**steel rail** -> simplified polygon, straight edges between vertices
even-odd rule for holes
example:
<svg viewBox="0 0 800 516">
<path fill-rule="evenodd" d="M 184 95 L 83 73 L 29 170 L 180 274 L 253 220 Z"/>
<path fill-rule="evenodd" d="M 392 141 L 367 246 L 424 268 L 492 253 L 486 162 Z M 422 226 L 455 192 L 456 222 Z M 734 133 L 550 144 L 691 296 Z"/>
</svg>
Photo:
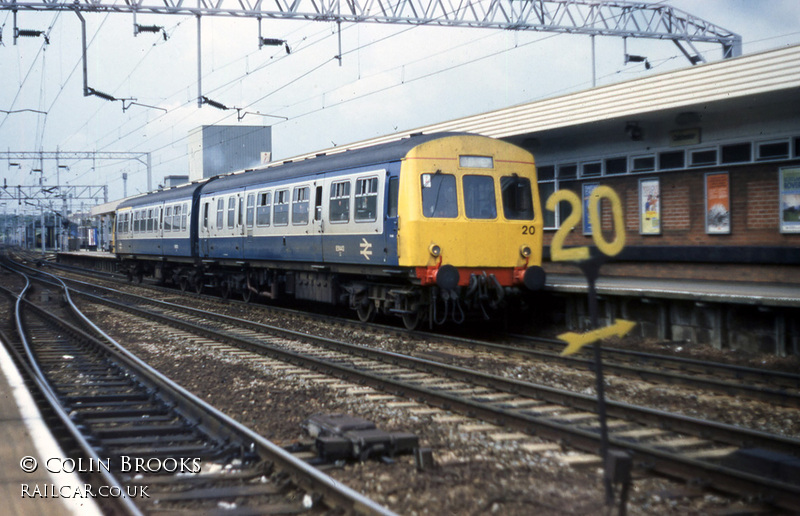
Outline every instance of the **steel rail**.
<svg viewBox="0 0 800 516">
<path fill-rule="evenodd" d="M 699 387 L 711 392 L 780 404 L 789 407 L 800 407 L 800 375 L 786 372 L 755 368 L 717 362 L 707 362 L 685 357 L 677 357 L 602 346 L 604 370 L 622 376 L 639 378 L 644 381 Z M 451 345 L 467 347 L 472 350 L 478 347 L 507 355 L 517 355 L 536 360 L 555 361 L 571 366 L 581 367 L 590 371 L 594 371 L 594 360 L 578 356 L 561 356 L 558 351 L 564 347 L 564 341 L 514 334 L 508 334 L 513 338 L 547 345 L 547 350 L 491 342 L 426 332 L 413 331 L 371 323 L 358 323 L 358 325 L 372 327 L 384 331 L 388 329 L 417 337 L 423 337 Z M 321 315 L 287 310 L 288 312 L 319 320 Z M 744 382 L 747 378 L 767 384 L 768 385 L 754 385 Z M 150 288 L 172 293 L 172 289 L 149 285 Z M 634 362 L 640 361 L 646 364 L 661 367 L 666 370 L 643 366 Z M 352 320 L 336 319 L 346 324 L 355 324 Z M 69 281 L 88 285 L 80 280 L 69 279 Z M 202 294 L 183 293 L 193 296 L 206 297 Z M 625 356 L 634 364 L 628 366 Z M 285 310 L 270 306 L 269 310 Z M 65 266 L 76 272 L 78 268 Z M 707 377 L 698 376 L 690 373 L 699 373 Z M 58 263 L 57 267 L 66 267 Z"/>
<path fill-rule="evenodd" d="M 422 399 L 435 406 L 516 428 L 526 432 L 565 442 L 577 448 L 598 453 L 599 435 L 595 432 L 573 428 L 566 425 L 403 382 L 310 356 L 267 345 L 253 338 L 243 337 L 148 310 L 86 293 L 80 293 L 84 298 L 211 338 L 335 376 L 407 397 Z M 545 400 L 588 411 L 595 411 L 596 398 L 425 360 L 348 344 L 333 340 L 160 301 L 146 300 L 153 304 L 207 319 L 214 319 L 283 337 L 312 343 L 334 349 L 346 349 L 350 353 L 377 359 L 387 363 L 406 366 L 420 371 L 433 372 L 501 391 Z M 685 479 L 702 478 L 720 490 L 736 494 L 752 493 L 786 509 L 800 510 L 800 486 L 757 476 L 746 472 L 674 454 L 611 436 L 609 443 L 614 447 L 631 451 L 637 464 L 662 474 Z M 773 450 L 795 454 L 800 450 L 800 441 L 789 438 L 616 402 L 606 402 L 609 415 L 635 420 L 677 432 L 694 434 L 739 446 L 764 446 Z M 121 292 L 126 297 L 139 297 Z"/>
<path fill-rule="evenodd" d="M 234 420 L 170 380 L 124 348 L 108 336 L 111 347 L 80 329 L 65 321 L 59 319 L 27 301 L 22 302 L 30 308 L 38 312 L 40 316 L 56 320 L 58 325 L 63 329 L 83 340 L 102 348 L 117 360 L 133 370 L 164 395 L 180 404 L 182 411 L 195 421 L 202 421 L 202 425 L 215 432 L 224 432 L 235 436 L 275 462 L 283 469 L 289 472 L 296 484 L 301 488 L 319 495 L 325 504 L 335 507 L 346 512 L 391 516 L 392 512 L 335 480 Z M 67 414 L 63 413 L 66 418 L 65 424 L 71 426 L 76 435 L 88 448 L 88 456 L 97 457 L 97 453 L 86 441 Z M 42 379 L 58 409 L 60 408 L 57 398 L 42 375 Z M 107 481 L 119 486 L 118 480 L 108 472 L 102 471 L 108 476 Z M 135 506 L 131 505 L 131 514 L 141 514 Z M 71 309 L 81 312 L 70 300 Z M 105 335 L 105 333 L 90 322 L 90 325 Z M 34 364 L 33 356 L 29 354 L 29 360 Z M 53 276 L 42 271 L 44 275 Z"/>
</svg>

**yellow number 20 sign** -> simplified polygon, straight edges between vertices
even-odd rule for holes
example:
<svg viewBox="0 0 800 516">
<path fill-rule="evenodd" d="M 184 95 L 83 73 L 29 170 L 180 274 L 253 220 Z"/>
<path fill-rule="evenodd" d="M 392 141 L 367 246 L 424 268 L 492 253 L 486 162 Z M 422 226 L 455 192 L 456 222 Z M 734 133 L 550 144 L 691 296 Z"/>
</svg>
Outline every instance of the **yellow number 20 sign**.
<svg viewBox="0 0 800 516">
<path fill-rule="evenodd" d="M 625 232 L 622 207 L 620 199 L 613 189 L 602 184 L 593 190 L 589 200 L 589 218 L 592 227 L 598 229 L 591 234 L 598 249 L 607 256 L 615 256 L 620 253 L 625 244 Z M 555 211 L 559 203 L 563 201 L 568 202 L 571 207 L 571 212 L 562 223 L 553 238 L 551 246 L 551 260 L 556 261 L 579 261 L 589 259 L 590 255 L 588 246 L 573 247 L 564 249 L 563 245 L 567 235 L 582 219 L 582 204 L 580 198 L 573 192 L 569 190 L 558 190 L 549 197 L 546 203 L 547 210 Z M 600 216 L 600 200 L 606 198 L 611 204 L 614 235 L 614 239 L 610 242 L 606 241 L 600 230 L 601 225 Z"/>
</svg>

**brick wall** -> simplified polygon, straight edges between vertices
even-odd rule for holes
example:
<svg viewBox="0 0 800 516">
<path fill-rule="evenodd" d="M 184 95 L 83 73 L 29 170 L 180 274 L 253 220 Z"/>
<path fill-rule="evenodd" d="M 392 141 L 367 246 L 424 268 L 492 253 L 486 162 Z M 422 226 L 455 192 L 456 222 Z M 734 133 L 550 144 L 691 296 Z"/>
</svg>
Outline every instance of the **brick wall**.
<svg viewBox="0 0 800 516">
<path fill-rule="evenodd" d="M 800 248 L 800 234 L 781 234 L 779 224 L 779 164 L 758 164 L 726 168 L 713 171 L 728 172 L 731 222 L 731 234 L 707 234 L 706 229 L 705 196 L 705 173 L 710 170 L 697 170 L 637 176 L 603 178 L 598 182 L 612 187 L 620 197 L 625 218 L 626 246 L 763 246 Z M 641 235 L 639 229 L 639 179 L 659 178 L 660 183 L 661 235 Z M 722 279 L 731 273 L 762 281 L 783 281 L 789 275 L 800 277 L 800 265 L 775 267 L 757 266 L 764 270 L 750 271 L 713 265 L 715 275 Z M 710 271 L 706 265 L 681 264 L 676 268 L 665 270 L 649 267 L 654 275 L 672 276 L 682 269 L 686 269 L 682 276 L 701 278 Z M 582 229 L 579 225 L 571 231 L 564 246 L 594 246 L 593 238 L 582 234 Z M 604 238 L 609 242 L 613 237 L 611 212 L 605 201 L 602 205 L 602 225 Z M 633 275 L 642 275 L 648 264 L 630 264 L 629 272 Z M 568 188 L 581 196 L 581 182 L 562 184 L 562 188 Z M 545 245 L 549 245 L 555 231 L 545 231 Z M 695 266 L 695 271 L 687 270 Z"/>
</svg>

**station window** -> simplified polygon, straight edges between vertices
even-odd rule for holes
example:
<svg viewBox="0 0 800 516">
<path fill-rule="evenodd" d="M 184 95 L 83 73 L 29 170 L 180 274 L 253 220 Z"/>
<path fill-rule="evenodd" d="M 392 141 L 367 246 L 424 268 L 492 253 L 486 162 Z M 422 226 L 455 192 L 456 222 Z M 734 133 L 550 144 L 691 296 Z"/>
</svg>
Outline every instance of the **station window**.
<svg viewBox="0 0 800 516">
<path fill-rule="evenodd" d="M 748 142 L 749 143 L 743 143 L 727 145 L 722 146 L 721 163 L 725 164 L 747 162 L 751 161 L 752 157 L 752 144 Z"/>
<path fill-rule="evenodd" d="M 551 180 L 555 179 L 555 166 L 551 165 L 546 165 L 548 166 L 543 166 L 537 167 L 537 176 L 539 181 L 547 180 Z"/>
<path fill-rule="evenodd" d="M 172 207 L 166 207 L 164 213 L 164 218 L 165 216 L 164 225 L 164 231 L 171 231 L 172 229 Z"/>
<path fill-rule="evenodd" d="M 717 165 L 717 149 L 707 149 L 703 150 L 692 151 L 690 154 L 690 166 L 695 167 Z"/>
<path fill-rule="evenodd" d="M 602 166 L 601 162 L 594 162 L 590 163 L 585 163 L 581 165 L 581 177 L 591 177 L 600 176 L 602 170 Z"/>
<path fill-rule="evenodd" d="M 273 209 L 274 211 L 273 216 L 274 224 L 277 226 L 283 226 L 288 225 L 289 209 L 289 190 L 280 190 L 275 193 Z"/>
<path fill-rule="evenodd" d="M 355 214 L 354 218 L 356 222 L 372 222 L 377 220 L 378 179 L 377 177 L 357 179 L 355 189 Z"/>
<path fill-rule="evenodd" d="M 757 147 L 757 160 L 765 160 L 784 159 L 789 157 L 790 150 L 788 141 L 781 142 L 760 143 Z"/>
<path fill-rule="evenodd" d="M 567 164 L 563 165 L 558 165 L 558 179 L 572 179 L 577 177 L 577 165 L 573 164 Z"/>
<path fill-rule="evenodd" d="M 260 192 L 258 195 L 258 202 L 256 212 L 256 224 L 259 226 L 270 226 L 271 197 L 271 192 Z"/>
<path fill-rule="evenodd" d="M 350 195 L 351 185 L 350 181 L 342 181 L 331 184 L 329 207 L 329 218 L 332 223 L 345 223 L 349 221 L 350 209 Z"/>
<path fill-rule="evenodd" d="M 558 226 L 556 213 L 549 210 L 544 210 L 543 217 L 544 229 L 556 229 Z M 541 199 L 546 200 L 556 191 L 556 182 L 545 182 L 539 184 L 539 191 Z"/>
<path fill-rule="evenodd" d="M 236 208 L 236 197 L 232 196 L 228 198 L 227 222 L 227 226 L 229 229 L 234 227 L 235 216 Z"/>
<path fill-rule="evenodd" d="M 495 219 L 497 215 L 494 180 L 492 176 L 465 175 L 462 180 L 462 184 L 464 199 L 465 214 L 468 218 L 475 219 Z"/>
<path fill-rule="evenodd" d="M 224 199 L 220 198 L 217 203 L 216 226 L 217 229 L 220 229 L 224 227 Z"/>
<path fill-rule="evenodd" d="M 304 225 L 308 224 L 309 210 L 309 187 L 295 187 L 293 191 L 292 214 L 292 221 L 293 225 Z"/>
<path fill-rule="evenodd" d="M 455 176 L 438 172 L 433 174 L 421 174 L 422 202 L 423 213 L 426 217 L 435 218 L 456 218 L 458 214 L 457 196 Z"/>
<path fill-rule="evenodd" d="M 504 215 L 507 220 L 534 220 L 533 201 L 530 180 L 527 178 L 514 175 L 502 177 L 500 181 Z"/>
<path fill-rule="evenodd" d="M 655 170 L 655 160 L 654 156 L 641 156 L 632 158 L 632 172 L 642 172 L 651 171 Z"/>
<path fill-rule="evenodd" d="M 671 151 L 669 152 L 660 152 L 658 156 L 659 170 L 677 169 L 685 167 L 685 155 L 684 151 Z"/>
<path fill-rule="evenodd" d="M 609 158 L 605 159 L 605 175 L 612 175 L 627 174 L 627 164 L 628 162 L 627 158 L 623 156 L 624 157 L 619 157 Z"/>
<path fill-rule="evenodd" d="M 255 214 L 255 194 L 250 193 L 247 197 L 246 214 L 246 227 L 252 228 L 254 224 Z"/>
</svg>

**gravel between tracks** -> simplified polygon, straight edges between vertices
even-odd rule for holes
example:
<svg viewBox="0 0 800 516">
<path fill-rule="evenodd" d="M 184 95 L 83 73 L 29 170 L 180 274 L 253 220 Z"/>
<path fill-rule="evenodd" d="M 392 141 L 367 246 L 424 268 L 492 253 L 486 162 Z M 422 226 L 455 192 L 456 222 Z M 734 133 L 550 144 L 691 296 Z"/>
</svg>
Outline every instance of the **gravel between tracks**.
<svg viewBox="0 0 800 516">
<path fill-rule="evenodd" d="M 306 438 L 299 424 L 313 413 L 346 413 L 374 421 L 379 427 L 391 431 L 408 431 L 419 435 L 422 445 L 432 447 L 438 467 L 419 473 L 410 457 L 400 457 L 394 465 L 371 461 L 328 471 L 330 475 L 400 514 L 501 514 L 505 515 L 554 514 L 604 514 L 601 472 L 596 467 L 577 469 L 560 464 L 552 453 L 538 454 L 522 452 L 511 442 L 491 442 L 484 433 L 461 432 L 457 424 L 441 424 L 428 415 L 416 415 L 404 408 L 394 408 L 343 393 L 302 378 L 274 371 L 247 359 L 212 350 L 193 342 L 192 338 L 177 337 L 131 317 L 122 319 L 102 308 L 101 324 L 143 359 L 213 405 L 276 443 L 287 445 Z M 722 396 L 697 396 L 689 402 L 686 389 L 611 379 L 609 393 L 615 399 L 634 398 L 637 403 L 696 412 L 696 416 L 725 418 L 742 416 L 751 427 L 797 434 L 796 410 L 786 417 L 774 415 L 775 408 L 760 408 Z M 722 496 L 697 492 L 687 485 L 662 479 L 635 477 L 628 505 L 629 514 L 661 514 L 712 513 L 743 507 L 742 503 Z M 496 365 L 477 355 L 473 359 L 490 370 L 560 387 L 591 392 L 593 375 L 542 363 L 534 369 L 514 371 L 513 359 L 496 359 Z M 425 353 L 428 346 L 442 352 L 441 345 L 412 343 L 400 336 L 378 337 L 371 332 L 343 328 L 331 330 L 331 337 L 347 337 L 389 349 Z M 244 308 L 227 307 L 231 313 L 242 317 Z M 302 330 L 308 323 L 296 322 L 295 329 Z M 463 350 L 457 353 L 462 360 L 470 359 Z M 226 311 L 218 305 L 214 311 Z M 261 315 L 252 318 L 269 319 Z"/>
</svg>

